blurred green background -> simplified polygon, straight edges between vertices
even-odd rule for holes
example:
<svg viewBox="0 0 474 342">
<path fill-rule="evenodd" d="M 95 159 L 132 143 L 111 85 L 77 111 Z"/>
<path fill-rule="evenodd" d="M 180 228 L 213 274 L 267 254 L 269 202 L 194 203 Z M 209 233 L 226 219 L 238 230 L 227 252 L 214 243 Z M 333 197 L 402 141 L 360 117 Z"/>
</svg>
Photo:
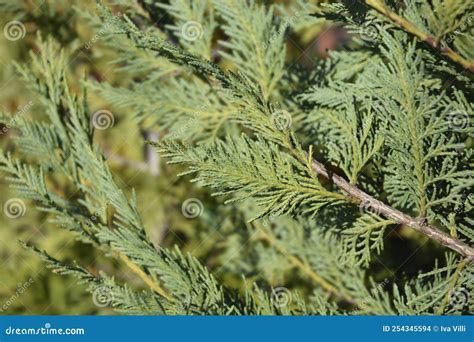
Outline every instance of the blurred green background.
<svg viewBox="0 0 474 342">
<path fill-rule="evenodd" d="M 0 218 L 0 314 L 85 314 L 110 313 L 107 308 L 96 307 L 83 286 L 72 278 L 55 275 L 34 255 L 19 245 L 18 240 L 31 242 L 49 251 L 58 258 L 70 262 L 76 260 L 94 270 L 109 271 L 133 284 L 141 285 L 123 266 L 115 263 L 89 246 L 76 242 L 73 235 L 49 223 L 45 214 L 37 211 L 31 203 L 25 202 L 24 212 L 16 218 L 7 217 L 4 209 L 7 202 L 15 199 L 15 193 L 9 187 L 6 179 L 0 178 L 0 203 L 2 207 Z M 111 83 L 127 83 L 126 74 L 118 72 L 110 62 L 116 56 L 99 41 L 93 49 L 86 49 L 84 44 L 94 37 L 94 32 L 84 13 L 95 13 L 95 1 L 43 0 L 31 1 L 1 0 L 0 5 L 0 25 L 2 29 L 0 36 L 0 96 L 1 110 L 6 113 L 15 113 L 26 108 L 24 115 L 40 119 L 43 110 L 33 94 L 27 90 L 15 74 L 14 61 L 28 64 L 28 52 L 35 49 L 36 34 L 53 36 L 69 54 L 69 81 L 78 86 L 84 72 L 99 80 L 106 80 Z M 195 229 L 199 222 L 186 219 L 181 213 L 181 202 L 190 195 L 183 192 L 185 188 L 173 185 L 178 182 L 172 174 L 165 174 L 166 170 L 162 170 L 159 176 L 144 168 L 144 137 L 136 123 L 127 118 L 129 113 L 122 111 L 116 115 L 115 129 L 103 133 L 100 137 L 104 150 L 111 155 L 110 162 L 117 179 L 126 189 L 136 189 L 140 203 L 146 203 L 141 212 L 151 235 L 158 244 L 164 243 L 188 245 L 191 250 L 199 240 L 195 233 L 203 231 Z M 4 31 L 12 21 L 20 21 L 26 29 L 13 40 L 7 39 Z M 2 149 L 15 153 L 10 137 L 15 134 L 14 130 L 0 136 Z M 106 103 L 90 93 L 90 109 L 106 108 Z M 33 105 L 29 109 L 30 100 Z M 204 248 L 198 248 L 204 253 Z"/>
</svg>

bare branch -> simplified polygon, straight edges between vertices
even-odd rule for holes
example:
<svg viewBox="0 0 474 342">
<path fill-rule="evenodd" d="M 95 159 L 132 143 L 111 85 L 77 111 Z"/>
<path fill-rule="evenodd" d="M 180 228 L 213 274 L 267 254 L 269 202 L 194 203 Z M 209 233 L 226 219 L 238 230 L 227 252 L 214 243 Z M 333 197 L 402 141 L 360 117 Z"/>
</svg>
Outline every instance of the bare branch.
<svg viewBox="0 0 474 342">
<path fill-rule="evenodd" d="M 401 224 L 408 226 L 421 233 L 466 257 L 469 262 L 474 261 L 474 249 L 469 246 L 421 220 L 414 218 L 402 212 L 387 205 L 371 196 L 348 182 L 342 177 L 332 173 L 328 172 L 324 165 L 313 159 L 312 166 L 314 171 L 332 182 L 353 199 L 358 203 L 363 203 L 366 208 L 372 209 L 376 212 Z"/>
<path fill-rule="evenodd" d="M 381 0 L 365 0 L 365 3 L 376 10 L 405 31 L 414 35 L 420 40 L 424 42 L 444 56 L 456 63 L 460 65 L 467 70 L 474 73 L 474 62 L 468 60 L 464 58 L 447 46 L 443 46 L 433 37 L 421 31 L 420 29 L 410 22 L 389 9 Z"/>
</svg>

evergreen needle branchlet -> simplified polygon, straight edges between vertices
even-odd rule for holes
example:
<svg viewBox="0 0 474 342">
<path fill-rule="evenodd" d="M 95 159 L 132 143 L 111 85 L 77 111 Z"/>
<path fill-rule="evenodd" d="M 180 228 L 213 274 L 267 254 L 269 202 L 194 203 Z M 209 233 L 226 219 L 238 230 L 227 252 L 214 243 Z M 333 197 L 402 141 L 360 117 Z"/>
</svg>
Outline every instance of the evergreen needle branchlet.
<svg viewBox="0 0 474 342">
<path fill-rule="evenodd" d="M 292 315 L 325 314 L 465 314 L 474 310 L 474 299 L 468 295 L 463 301 L 452 299 L 474 291 L 473 206 L 471 193 L 474 184 L 472 140 L 472 75 L 459 72 L 459 65 L 472 72 L 472 4 L 457 3 L 447 7 L 442 0 L 423 3 L 407 1 L 392 6 L 380 0 L 325 3 L 317 6 L 297 0 L 287 5 L 265 5 L 253 0 L 243 2 L 218 0 L 182 1 L 117 3 L 126 15 L 117 15 L 99 2 L 96 14 L 79 11 L 114 55 L 116 68 L 130 76 L 119 85 L 83 79 L 80 87 L 72 87 L 67 72 L 67 55 L 52 38 L 37 40 L 37 53 L 31 53 L 31 63 L 17 66 L 18 73 L 40 100 L 46 120 L 21 117 L 15 122 L 14 150 L 0 154 L 0 168 L 21 197 L 31 201 L 57 225 L 127 266 L 142 282 L 138 285 L 75 265 L 68 265 L 33 246 L 24 245 L 38 254 L 56 273 L 78 277 L 93 294 L 106 288 L 112 308 L 130 314 Z M 87 90 L 102 97 L 121 113 L 132 113 L 141 131 L 158 130 L 159 142 L 149 142 L 172 166 L 165 167 L 196 184 L 208 201 L 202 223 L 220 231 L 219 238 L 197 243 L 219 246 L 196 257 L 152 240 L 135 191 L 121 187 L 108 163 L 115 159 L 102 152 L 88 105 Z M 287 32 L 330 21 L 340 23 L 355 37 L 348 49 L 332 52 L 308 71 L 287 65 Z M 395 280 L 397 269 L 383 280 L 371 273 L 371 265 L 398 233 L 418 247 L 430 240 L 426 248 L 446 255 L 442 262 L 433 259 L 431 272 Z M 286 285 L 282 304 L 276 285 Z M 0 115 L 1 123 L 9 122 L 8 115 Z M 66 191 L 57 191 L 58 178 Z M 165 13 L 166 24 L 159 23 Z"/>
<path fill-rule="evenodd" d="M 454 62 L 459 64 L 470 72 L 474 72 L 474 61 L 462 57 L 448 46 L 444 46 L 434 37 L 424 32 L 407 20 L 389 9 L 389 7 L 385 5 L 383 1 L 377 0 L 365 0 L 365 3 L 384 15 L 406 31 L 412 34 L 422 41 Z M 469 4 L 465 5 L 469 7 Z"/>
<path fill-rule="evenodd" d="M 301 167 L 305 161 L 303 158 L 304 154 L 291 132 L 281 132 L 276 125 L 272 124 L 271 117 L 272 113 L 267 109 L 271 107 L 271 103 L 265 103 L 263 95 L 256 93 L 255 89 L 243 79 L 239 82 L 238 75 L 226 74 L 212 63 L 174 47 L 163 41 L 144 35 L 130 25 L 130 32 L 138 45 L 152 49 L 156 51 L 177 63 L 188 66 L 201 75 L 213 77 L 222 82 L 223 86 L 231 90 L 240 101 L 244 100 L 246 105 L 252 106 L 249 114 L 240 113 L 241 116 L 250 116 L 239 119 L 255 132 L 267 135 L 269 139 L 273 138 L 294 155 L 301 158 Z M 323 164 L 311 158 L 308 163 L 313 171 L 331 181 L 358 204 L 364 204 L 368 210 L 372 210 L 400 224 L 406 225 L 424 234 L 466 257 L 470 260 L 474 260 L 474 249 L 434 227 L 423 222 L 423 218 L 417 219 L 403 213 L 385 204 L 352 185 L 340 176 L 329 174 Z M 161 143 L 163 154 L 176 149 L 178 157 L 172 162 L 179 162 L 200 163 L 204 156 L 214 154 L 212 150 L 203 152 L 202 156 L 197 155 L 194 160 L 181 157 L 182 148 Z M 251 115 L 259 116 L 262 120 L 261 125 L 267 124 L 263 133 L 262 128 L 253 126 L 254 119 Z M 219 184 L 215 187 L 226 187 L 226 184 L 217 183 L 218 175 L 212 173 L 212 181 L 205 184 Z M 205 167 L 201 168 L 198 166 L 191 169 L 192 172 L 205 170 L 211 178 L 210 170 Z M 237 147 L 235 151 L 223 152 L 228 156 L 232 155 L 236 157 L 241 152 Z M 216 165 L 216 172 L 223 173 L 225 169 Z M 247 152 L 243 156 L 252 154 L 249 142 Z M 278 196 L 271 205 L 276 205 L 277 201 L 281 201 L 281 196 Z M 327 193 L 326 198 L 337 197 L 336 194 Z M 286 209 L 278 208 L 278 213 L 283 213 Z M 164 156 L 173 157 L 175 153 L 169 153 Z M 270 207 L 262 215 L 270 213 Z M 294 203 L 290 209 L 290 211 L 298 204 Z M 262 159 L 263 155 L 259 155 L 255 158 Z M 245 169 L 251 165 L 244 165 Z M 197 181 L 202 180 L 197 177 Z M 282 205 L 287 204 L 283 201 Z"/>
</svg>

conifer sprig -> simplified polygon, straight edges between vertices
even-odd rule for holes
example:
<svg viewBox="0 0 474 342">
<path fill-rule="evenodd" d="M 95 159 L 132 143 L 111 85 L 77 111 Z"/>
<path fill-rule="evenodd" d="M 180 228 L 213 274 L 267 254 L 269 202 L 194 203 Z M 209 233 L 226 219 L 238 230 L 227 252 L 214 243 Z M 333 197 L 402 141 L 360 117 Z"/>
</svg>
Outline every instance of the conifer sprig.
<svg viewBox="0 0 474 342">
<path fill-rule="evenodd" d="M 322 163 L 316 160 L 312 160 L 311 154 L 308 162 L 308 154 L 301 149 L 291 133 L 279 130 L 276 126 L 271 124 L 271 104 L 267 102 L 257 88 L 251 85 L 247 79 L 232 73 L 225 73 L 215 64 L 185 51 L 158 38 L 149 36 L 137 29 L 132 23 L 127 24 L 121 24 L 120 29 L 128 33 L 132 40 L 142 48 L 154 50 L 178 64 L 189 67 L 200 76 L 207 77 L 214 77 L 221 82 L 224 87 L 228 89 L 244 109 L 247 109 L 247 113 L 241 113 L 239 120 L 258 133 L 262 134 L 264 138 L 275 141 L 287 149 L 304 165 L 310 164 L 313 171 L 336 185 L 349 200 L 357 205 L 361 205 L 388 218 L 393 220 L 400 224 L 408 226 L 466 257 L 470 260 L 474 260 L 474 249 L 461 241 L 450 236 L 432 225 L 425 222 L 424 218 L 418 219 L 402 212 L 384 203 L 351 184 L 342 177 L 334 173 L 330 173 Z M 277 202 L 268 201 L 265 213 L 277 212 L 282 214 L 282 208 L 273 207 Z M 177 151 L 170 145 L 163 145 L 162 152 L 169 152 L 171 156 Z M 293 203 L 290 208 L 295 208 L 297 203 Z M 107 11 L 103 10 L 106 19 Z M 220 185 L 226 187 L 226 184 L 220 183 Z M 401 65 L 395 63 L 395 67 Z M 245 183 L 239 185 L 243 187 Z"/>
<path fill-rule="evenodd" d="M 14 150 L 0 155 L 0 169 L 21 197 L 30 200 L 57 225 L 127 265 L 142 282 L 131 287 L 126 278 L 117 280 L 103 273 L 62 262 L 29 245 L 56 273 L 78 277 L 93 295 L 105 292 L 112 307 L 120 312 L 136 314 L 210 314 L 214 315 L 283 314 L 461 314 L 474 310 L 472 297 L 459 305 L 452 296 L 474 291 L 474 256 L 470 190 L 474 183 L 472 168 L 470 79 L 456 73 L 456 68 L 431 54 L 407 32 L 398 29 L 373 9 L 357 19 L 344 3 L 327 3 L 322 11 L 326 18 L 341 20 L 351 32 L 360 33 L 372 24 L 377 35 L 354 40 L 351 51 L 330 52 L 330 58 L 318 61 L 313 71 L 285 68 L 288 11 L 314 11 L 322 7 L 304 4 L 269 5 L 247 0 L 238 8 L 220 0 L 199 1 L 183 0 L 172 2 L 115 2 L 128 15 L 116 16 L 99 4 L 101 19 L 85 14 L 92 27 L 105 27 L 100 36 L 118 56 L 113 62 L 130 77 L 117 87 L 105 82 L 83 82 L 76 93 L 67 81 L 67 57 L 52 40 L 39 40 L 29 66 L 18 66 L 19 73 L 41 100 L 46 120 L 23 118 L 15 120 Z M 86 89 L 95 90 L 115 106 L 132 109 L 140 126 L 157 124 L 161 140 L 152 144 L 172 164 L 185 164 L 187 168 L 180 175 L 193 177 L 192 182 L 212 189 L 213 194 L 224 196 L 227 206 L 207 205 L 194 230 L 185 222 L 186 235 L 205 235 L 204 253 L 186 254 L 186 247 L 166 248 L 148 236 L 147 220 L 135 193 L 120 186 L 99 145 L 88 105 Z M 398 233 L 407 234 L 406 226 L 447 247 L 446 260 L 431 271 L 399 284 L 397 270 L 388 265 L 385 280 L 371 270 L 376 258 Z M 444 19 L 435 13 L 445 6 L 437 0 L 426 6 L 406 2 L 389 8 L 436 42 L 455 32 L 471 7 L 468 3 L 448 8 Z M 463 32 L 454 44 L 462 56 L 470 56 Z M 273 288 L 281 284 L 292 289 L 283 288 L 287 303 L 280 304 Z M 314 24 L 314 18 L 297 13 L 304 24 Z M 57 192 L 56 179 L 67 185 Z M 160 14 L 167 15 L 165 24 L 159 21 Z M 454 86 L 445 87 L 451 76 Z M 304 299 L 298 293 L 302 284 Z M 420 11 L 431 14 L 426 19 Z M 9 117 L 0 115 L 1 123 Z"/>
<path fill-rule="evenodd" d="M 443 45 L 438 39 L 424 32 L 415 25 L 403 17 L 391 10 L 384 2 L 384 0 L 364 0 L 364 2 L 385 16 L 395 24 L 407 32 L 413 35 L 442 55 L 457 63 L 472 73 L 474 72 L 474 62 L 464 58 L 448 46 Z M 468 2 L 464 3 L 468 7 Z M 446 16 L 446 13 L 442 14 Z"/>
</svg>

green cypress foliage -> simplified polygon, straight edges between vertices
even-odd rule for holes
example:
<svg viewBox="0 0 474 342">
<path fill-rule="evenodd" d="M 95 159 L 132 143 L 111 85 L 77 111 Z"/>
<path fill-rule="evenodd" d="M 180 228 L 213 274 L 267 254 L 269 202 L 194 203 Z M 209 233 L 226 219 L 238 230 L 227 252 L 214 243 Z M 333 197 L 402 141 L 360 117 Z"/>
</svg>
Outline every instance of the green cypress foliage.
<svg viewBox="0 0 474 342">
<path fill-rule="evenodd" d="M 59 228 L 71 231 L 81 240 L 124 264 L 143 282 L 142 287 L 104 273 L 96 274 L 86 267 L 64 262 L 26 243 L 56 273 L 76 276 L 94 296 L 106 288 L 107 302 L 117 311 L 130 314 L 212 314 L 217 315 L 304 314 L 465 314 L 474 311 L 474 236 L 471 193 L 474 182 L 472 151 L 473 124 L 473 3 L 446 1 L 403 1 L 396 5 L 380 0 L 334 2 L 316 5 L 297 0 L 288 5 L 264 5 L 257 1 L 181 0 L 166 2 L 140 1 L 136 3 L 115 0 L 116 6 L 97 5 L 97 13 L 80 13 L 117 57 L 113 62 L 118 71 L 131 75 L 129 83 L 119 85 L 83 78 L 80 89 L 73 88 L 67 74 L 68 57 L 53 38 L 37 38 L 38 53 L 31 53 L 29 64 L 17 64 L 17 72 L 41 101 L 44 119 L 19 118 L 15 123 L 15 154 L 0 153 L 0 169 L 21 198 L 32 201 Z M 219 204 L 209 221 L 224 218 L 231 226 L 215 249 L 221 250 L 216 267 L 176 247 L 154 245 L 134 193 L 123 187 L 111 169 L 103 150 L 97 142 L 97 126 L 88 104 L 88 93 L 98 95 L 119 110 L 132 111 L 137 126 L 159 130 L 159 142 L 148 141 L 158 155 L 172 165 L 171 170 L 211 195 L 206 205 Z M 346 49 L 328 53 L 330 57 L 304 72 L 290 64 L 286 46 L 297 28 L 315 26 L 322 22 L 342 25 L 356 37 Z M 419 248 L 426 243 L 438 254 L 428 256 L 430 268 L 399 281 L 392 274 L 375 273 L 372 267 L 400 231 Z M 75 196 L 65 197 L 53 185 L 55 179 L 64 180 Z M 8 114 L 1 114 L 2 123 L 10 122 Z"/>
</svg>

